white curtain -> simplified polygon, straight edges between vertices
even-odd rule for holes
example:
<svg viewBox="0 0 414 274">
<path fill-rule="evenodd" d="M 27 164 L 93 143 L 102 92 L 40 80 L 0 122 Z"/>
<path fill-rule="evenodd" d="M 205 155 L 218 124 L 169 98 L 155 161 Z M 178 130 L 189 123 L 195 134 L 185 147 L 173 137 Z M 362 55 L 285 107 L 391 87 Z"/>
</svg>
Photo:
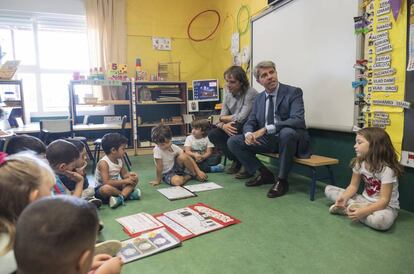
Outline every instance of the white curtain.
<svg viewBox="0 0 414 274">
<path fill-rule="evenodd" d="M 125 8 L 126 4 L 125 0 L 85 0 L 88 35 L 90 63 L 92 67 L 101 67 L 107 70 L 109 63 L 113 63 L 126 64 L 126 19 Z M 121 91 L 112 89 L 112 92 L 105 91 L 105 88 L 101 97 L 104 99 L 123 99 L 124 95 Z"/>
</svg>

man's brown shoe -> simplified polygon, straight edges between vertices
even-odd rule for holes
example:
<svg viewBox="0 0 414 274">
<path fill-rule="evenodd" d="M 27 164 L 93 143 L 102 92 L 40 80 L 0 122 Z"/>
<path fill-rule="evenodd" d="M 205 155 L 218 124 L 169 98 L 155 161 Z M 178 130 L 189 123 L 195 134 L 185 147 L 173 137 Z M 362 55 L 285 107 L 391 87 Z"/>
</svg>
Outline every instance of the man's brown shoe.
<svg viewBox="0 0 414 274">
<path fill-rule="evenodd" d="M 271 184 L 274 182 L 274 178 L 270 176 L 267 176 L 260 174 L 253 179 L 246 182 L 245 185 L 247 187 L 252 187 L 259 186 L 265 184 Z"/>
<path fill-rule="evenodd" d="M 226 173 L 229 174 L 235 174 L 239 171 L 241 167 L 241 163 L 236 161 L 233 161 L 230 167 L 226 169 Z"/>
<path fill-rule="evenodd" d="M 244 167 L 242 166 L 239 171 L 239 172 L 235 174 L 235 178 L 238 179 L 246 179 L 254 176 L 254 174 L 252 174 L 248 173 Z"/>
</svg>

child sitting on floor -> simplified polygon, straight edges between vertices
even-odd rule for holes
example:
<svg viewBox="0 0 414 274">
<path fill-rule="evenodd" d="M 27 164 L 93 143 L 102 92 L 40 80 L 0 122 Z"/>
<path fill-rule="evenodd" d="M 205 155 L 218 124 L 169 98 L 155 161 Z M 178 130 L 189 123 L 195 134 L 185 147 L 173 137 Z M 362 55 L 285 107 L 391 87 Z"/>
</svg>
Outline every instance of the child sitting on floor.
<svg viewBox="0 0 414 274">
<path fill-rule="evenodd" d="M 6 153 L 0 152 L 0 269 L 0 273 L 10 273 L 16 270 L 16 264 L 14 256 L 13 249 L 15 234 L 15 227 L 18 217 L 26 206 L 30 203 L 42 197 L 50 195 L 51 189 L 55 183 L 55 175 L 47 163 L 31 153 L 24 152 L 8 156 Z"/>
<path fill-rule="evenodd" d="M 75 170 L 81 156 L 76 146 L 62 139 L 58 139 L 49 144 L 46 151 L 46 157 L 50 165 L 56 174 L 56 184 L 53 189 L 53 194 L 65 194 L 72 195 L 77 197 L 81 197 L 83 189 L 84 181 L 84 177 L 77 173 Z M 71 180 L 75 182 L 75 186 L 72 191 L 67 188 L 63 183 L 61 179 L 62 176 L 64 176 Z"/>
<path fill-rule="evenodd" d="M 76 146 L 80 154 L 80 157 L 77 162 L 76 167 L 74 171 L 84 177 L 83 189 L 81 197 L 87 200 L 92 202 L 99 208 L 102 203 L 102 201 L 94 197 L 95 192 L 93 187 L 89 186 L 89 182 L 85 170 L 87 166 L 87 153 L 85 148 L 85 144 L 81 141 L 74 139 L 64 139 Z M 72 192 L 75 188 L 76 182 L 67 177 L 63 175 L 64 176 L 59 176 L 64 185 Z"/>
<path fill-rule="evenodd" d="M 16 135 L 10 138 L 7 143 L 5 152 L 9 155 L 16 154 L 16 153 L 29 150 L 42 157 L 45 157 L 46 150 L 46 146 L 45 145 L 40 139 L 33 136 L 27 135 L 23 134 L 25 135 Z"/>
<path fill-rule="evenodd" d="M 110 208 L 115 208 L 124 203 L 125 200 L 136 200 L 140 199 L 141 193 L 140 189 L 136 187 L 138 182 L 138 177 L 136 173 L 127 171 L 123 165 L 123 161 L 122 160 L 126 152 L 126 147 L 128 139 L 118 133 L 107 133 L 102 139 L 102 147 L 106 155 L 99 161 L 95 173 L 96 183 L 97 185 L 95 189 L 95 197 L 102 200 L 105 204 L 109 203 Z"/>
<path fill-rule="evenodd" d="M 213 154 L 214 144 L 212 144 L 207 136 L 207 131 L 210 125 L 209 121 L 205 119 L 200 120 L 194 120 L 191 125 L 192 127 L 191 135 L 187 136 L 184 146 L 185 153 L 191 156 L 196 162 L 199 168 L 204 172 L 221 172 L 224 170 L 224 166 L 220 164 L 221 160 L 221 156 L 218 154 Z"/>
<path fill-rule="evenodd" d="M 171 130 L 168 126 L 161 124 L 152 129 L 152 141 L 156 143 L 153 152 L 156 168 L 156 180 L 149 182 L 153 185 L 157 185 L 160 184 L 161 180 L 170 185 L 179 186 L 183 185 L 193 177 L 195 177 L 200 181 L 204 181 L 207 179 L 207 175 L 202 171 L 199 168 L 193 159 L 189 155 L 185 154 L 181 148 L 171 142 L 172 136 Z"/>
<path fill-rule="evenodd" d="M 392 144 L 390 137 L 383 129 L 379 128 L 368 127 L 358 131 L 356 135 L 356 142 L 354 146 L 356 155 L 351 164 L 353 168 L 353 174 L 349 186 L 345 189 L 329 185 L 325 189 L 325 193 L 326 197 L 335 203 L 329 209 L 329 213 L 336 214 L 347 215 L 352 221 L 359 221 L 372 228 L 379 230 L 386 230 L 391 227 L 398 215 L 399 203 L 398 178 L 402 173 L 402 168 L 399 163 L 397 154 Z M 362 195 L 358 195 L 357 192 L 362 179 L 365 185 Z"/>
<path fill-rule="evenodd" d="M 121 272 L 122 262 L 119 257 L 101 256 L 98 262 L 94 256 L 94 250 L 98 227 L 98 221 L 96 209 L 84 200 L 66 195 L 59 195 L 59 196 L 44 198 L 28 206 L 22 213 L 17 223 L 16 230 L 16 237 L 14 249 L 18 268 L 17 273 L 40 273 L 44 274 L 53 273 L 76 273 L 85 274 L 92 270 L 96 274 L 117 274 Z"/>
</svg>

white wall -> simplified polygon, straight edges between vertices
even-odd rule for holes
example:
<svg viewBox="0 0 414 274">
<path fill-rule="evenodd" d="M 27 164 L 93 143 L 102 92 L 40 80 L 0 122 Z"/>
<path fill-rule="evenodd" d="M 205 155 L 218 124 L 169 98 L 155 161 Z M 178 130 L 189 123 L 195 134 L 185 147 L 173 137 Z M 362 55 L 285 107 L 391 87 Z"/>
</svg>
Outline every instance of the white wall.
<svg viewBox="0 0 414 274">
<path fill-rule="evenodd" d="M 85 15 L 84 0 L 0 0 L 0 9 L 20 11 L 33 12 L 55 13 L 62 14 L 81 15 Z"/>
</svg>

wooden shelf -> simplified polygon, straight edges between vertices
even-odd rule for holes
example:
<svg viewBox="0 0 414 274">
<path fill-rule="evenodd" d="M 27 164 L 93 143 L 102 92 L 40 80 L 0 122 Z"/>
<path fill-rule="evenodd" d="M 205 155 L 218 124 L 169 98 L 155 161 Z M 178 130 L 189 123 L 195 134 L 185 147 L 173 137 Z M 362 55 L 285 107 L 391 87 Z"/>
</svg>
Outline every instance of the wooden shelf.
<svg viewBox="0 0 414 274">
<path fill-rule="evenodd" d="M 116 105 L 130 105 L 130 101 L 128 100 L 105 100 L 95 103 L 79 103 L 76 105 L 82 105 L 95 106 L 99 106 Z"/>
<path fill-rule="evenodd" d="M 187 103 L 185 102 L 163 102 L 147 103 L 142 103 L 138 102 L 137 105 L 183 105 Z"/>
<path fill-rule="evenodd" d="M 154 127 L 160 124 L 158 123 L 153 123 L 149 124 L 145 123 L 145 124 L 136 125 L 139 127 Z M 183 123 L 164 123 L 164 125 L 171 126 L 181 126 L 186 124 Z"/>
</svg>

